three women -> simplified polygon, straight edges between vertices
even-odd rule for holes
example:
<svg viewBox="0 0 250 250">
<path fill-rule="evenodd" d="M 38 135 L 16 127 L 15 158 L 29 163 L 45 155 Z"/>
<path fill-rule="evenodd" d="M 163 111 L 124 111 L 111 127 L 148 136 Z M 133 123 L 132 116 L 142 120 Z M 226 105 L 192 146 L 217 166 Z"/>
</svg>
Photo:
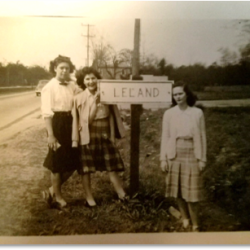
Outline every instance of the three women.
<svg viewBox="0 0 250 250">
<path fill-rule="evenodd" d="M 99 73 L 91 67 L 84 67 L 76 76 L 79 87 L 75 84 L 69 81 L 69 75 L 73 70 L 73 65 L 68 57 L 58 56 L 51 64 L 51 71 L 55 73 L 55 77 L 43 88 L 42 95 L 42 112 L 47 130 L 49 151 L 44 163 L 44 166 L 51 170 L 52 187 L 47 191 L 43 192 L 45 198 L 49 200 L 54 196 L 56 201 L 63 207 L 66 203 L 61 194 L 61 186 L 76 169 L 83 177 L 83 184 L 86 194 L 86 201 L 89 206 L 96 206 L 91 190 L 91 181 L 90 174 L 96 171 L 108 171 L 112 183 L 118 196 L 122 200 L 127 198 L 121 181 L 117 173 L 124 170 L 124 165 L 118 150 L 115 145 L 115 136 L 118 131 L 118 137 L 124 137 L 124 129 L 116 106 L 101 104 L 98 86 Z M 182 216 L 184 229 L 188 227 L 191 219 L 193 231 L 197 231 L 199 227 L 198 216 L 198 202 L 203 199 L 202 190 L 202 180 L 201 173 L 205 166 L 206 160 L 206 137 L 204 116 L 202 110 L 194 107 L 196 98 L 185 83 L 179 81 L 173 85 L 173 102 L 175 106 L 166 111 L 163 118 L 160 158 L 162 171 L 166 173 L 166 197 L 172 196 L 176 198 Z"/>
</svg>

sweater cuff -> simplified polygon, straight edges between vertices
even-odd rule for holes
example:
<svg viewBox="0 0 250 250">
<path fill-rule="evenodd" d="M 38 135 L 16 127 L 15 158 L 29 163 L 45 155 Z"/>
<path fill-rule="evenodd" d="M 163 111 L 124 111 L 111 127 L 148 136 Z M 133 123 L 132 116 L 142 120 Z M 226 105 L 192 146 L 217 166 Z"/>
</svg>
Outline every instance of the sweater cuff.
<svg viewBox="0 0 250 250">
<path fill-rule="evenodd" d="M 72 143 L 72 147 L 75 147 L 73 148 L 78 147 L 78 141 L 73 141 Z"/>
</svg>

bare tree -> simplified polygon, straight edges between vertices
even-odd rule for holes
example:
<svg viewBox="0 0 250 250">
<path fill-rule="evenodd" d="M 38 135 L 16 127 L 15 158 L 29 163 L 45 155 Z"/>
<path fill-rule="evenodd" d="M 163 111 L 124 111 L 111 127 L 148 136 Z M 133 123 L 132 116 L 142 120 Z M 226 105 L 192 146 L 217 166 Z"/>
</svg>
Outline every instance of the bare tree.
<svg viewBox="0 0 250 250">
<path fill-rule="evenodd" d="M 236 64 L 239 62 L 239 58 L 236 52 L 232 51 L 231 51 L 227 48 L 220 48 L 219 51 L 222 55 L 221 54 L 220 62 L 221 66 L 235 65 Z"/>
<path fill-rule="evenodd" d="M 129 67 L 128 68 L 132 66 L 132 54 L 131 50 L 127 49 L 123 49 L 118 52 L 109 44 L 104 43 L 102 38 L 97 41 L 98 42 L 92 41 L 93 64 L 93 65 L 96 69 L 100 71 L 103 67 L 104 68 L 111 79 L 115 79 L 117 75 L 118 74 L 122 72 L 121 65 L 122 63 L 124 68 L 125 67 Z"/>
</svg>

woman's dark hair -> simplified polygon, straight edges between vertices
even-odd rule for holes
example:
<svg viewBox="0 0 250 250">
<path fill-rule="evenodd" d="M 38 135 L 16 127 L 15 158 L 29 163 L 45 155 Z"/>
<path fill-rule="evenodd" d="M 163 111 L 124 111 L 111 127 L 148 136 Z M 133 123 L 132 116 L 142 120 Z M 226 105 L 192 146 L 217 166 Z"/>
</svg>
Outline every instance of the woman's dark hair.
<svg viewBox="0 0 250 250">
<path fill-rule="evenodd" d="M 84 79 L 86 75 L 90 74 L 94 74 L 95 75 L 97 79 L 101 79 L 101 75 L 100 74 L 97 70 L 92 67 L 85 67 L 81 69 L 76 72 L 76 77 L 77 81 L 76 81 L 79 86 L 83 89 L 87 88 L 86 87 L 84 83 Z"/>
<path fill-rule="evenodd" d="M 70 67 L 70 73 L 74 73 L 73 72 L 75 68 L 75 67 L 72 63 L 69 57 L 58 55 L 60 56 L 56 57 L 53 61 L 50 61 L 49 71 L 54 75 L 56 74 L 55 70 L 55 66 L 56 68 L 59 64 L 65 62 L 63 63 L 68 63 Z"/>
<path fill-rule="evenodd" d="M 187 98 L 187 102 L 188 106 L 192 106 L 191 107 L 195 105 L 196 101 L 198 100 L 197 96 L 193 93 L 187 84 L 183 81 L 177 81 L 177 82 L 173 84 L 172 89 L 174 89 L 176 87 L 183 87 L 183 90 L 186 94 Z M 177 104 L 173 97 L 172 100 L 173 106 L 177 105 Z"/>
</svg>

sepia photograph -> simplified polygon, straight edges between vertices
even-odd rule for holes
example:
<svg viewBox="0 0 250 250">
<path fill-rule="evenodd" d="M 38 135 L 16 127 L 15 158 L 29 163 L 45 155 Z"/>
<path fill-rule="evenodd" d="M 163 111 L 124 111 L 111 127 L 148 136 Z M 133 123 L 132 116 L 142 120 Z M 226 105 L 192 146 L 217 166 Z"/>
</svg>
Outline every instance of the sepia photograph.
<svg viewBox="0 0 250 250">
<path fill-rule="evenodd" d="M 250 218 L 250 136 L 249 132 L 250 116 L 250 7 L 249 2 L 110 1 L 17 1 L 0 1 L 0 8 L 0 190 L 0 244 L 199 244 L 203 245 L 220 244 L 249 244 Z"/>
</svg>

